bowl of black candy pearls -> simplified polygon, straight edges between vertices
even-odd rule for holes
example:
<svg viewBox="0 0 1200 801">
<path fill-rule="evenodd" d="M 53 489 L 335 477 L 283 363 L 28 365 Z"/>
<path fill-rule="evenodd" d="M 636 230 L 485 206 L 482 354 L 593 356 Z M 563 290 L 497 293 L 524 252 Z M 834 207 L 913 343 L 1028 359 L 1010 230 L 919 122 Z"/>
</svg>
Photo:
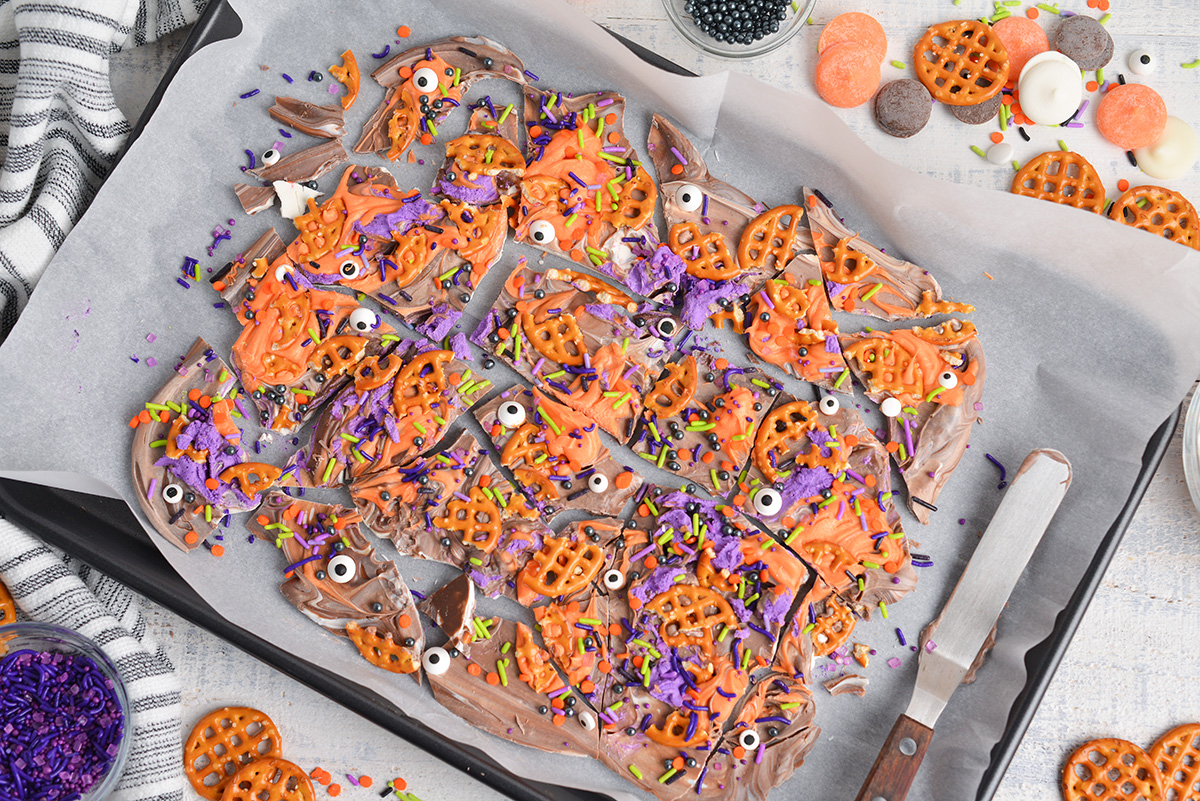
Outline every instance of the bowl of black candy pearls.
<svg viewBox="0 0 1200 801">
<path fill-rule="evenodd" d="M 792 38 L 805 24 L 818 0 L 662 0 L 668 17 L 686 40 L 697 48 L 714 56 L 735 59 L 758 57 L 776 49 Z"/>
<path fill-rule="evenodd" d="M 109 795 L 119 780 L 131 747 L 128 732 L 128 699 L 117 667 L 92 641 L 71 630 L 43 623 L 14 623 L 0 627 L 0 798 L 18 801 L 97 801 Z"/>
</svg>

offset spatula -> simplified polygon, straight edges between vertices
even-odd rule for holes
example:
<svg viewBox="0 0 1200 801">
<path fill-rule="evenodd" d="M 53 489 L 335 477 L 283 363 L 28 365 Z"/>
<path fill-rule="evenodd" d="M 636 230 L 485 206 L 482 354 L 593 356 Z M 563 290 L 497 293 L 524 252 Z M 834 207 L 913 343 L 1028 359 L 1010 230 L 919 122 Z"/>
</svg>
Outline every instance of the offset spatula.
<svg viewBox="0 0 1200 801">
<path fill-rule="evenodd" d="M 904 801 L 931 740 L 935 722 L 974 661 L 1071 483 L 1070 462 L 1058 451 L 1041 449 L 1033 451 L 1023 462 L 943 610 L 934 637 L 936 648 L 920 652 L 916 686 L 906 712 L 898 718 L 859 794 L 856 801 Z"/>
</svg>

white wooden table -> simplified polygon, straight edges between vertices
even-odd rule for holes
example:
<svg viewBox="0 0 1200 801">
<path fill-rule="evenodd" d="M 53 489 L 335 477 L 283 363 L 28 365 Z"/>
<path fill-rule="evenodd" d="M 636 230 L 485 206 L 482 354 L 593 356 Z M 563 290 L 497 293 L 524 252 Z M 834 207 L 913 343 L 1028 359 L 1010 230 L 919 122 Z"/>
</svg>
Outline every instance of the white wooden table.
<svg viewBox="0 0 1200 801">
<path fill-rule="evenodd" d="M 996 796 L 996 801 L 1053 801 L 1059 798 L 1060 765 L 1076 745 L 1096 736 L 1120 736 L 1148 746 L 1159 734 L 1178 723 L 1200 720 L 1200 517 L 1192 505 L 1181 468 L 1181 427 Z M 267 710 L 281 726 L 290 758 L 305 766 L 321 765 L 340 779 L 347 801 L 379 797 L 347 783 L 344 773 L 369 774 L 380 784 L 393 776 L 404 776 L 411 790 L 427 801 L 500 798 L 496 793 L 161 608 L 147 602 L 150 624 L 167 643 L 183 683 L 186 727 L 208 709 L 228 704 L 251 704 Z M 964 0 L 957 9 L 949 0 L 882 0 L 856 5 L 847 0 L 821 0 L 813 24 L 778 52 L 749 63 L 730 63 L 703 56 L 689 47 L 665 17 L 657 0 L 568 0 L 584 13 L 694 71 L 708 73 L 732 68 L 809 95 L 820 25 L 842 11 L 869 10 L 883 23 L 890 40 L 888 59 L 912 63 L 910 48 L 927 25 L 946 19 L 991 13 L 991 2 Z M 1112 0 L 1111 30 L 1117 52 L 1107 72 L 1114 79 L 1131 51 L 1145 48 L 1158 59 L 1158 71 L 1144 81 L 1162 93 L 1171 114 L 1200 126 L 1200 70 L 1182 70 L 1180 64 L 1200 57 L 1200 35 L 1190 21 L 1196 10 L 1191 0 L 1135 4 L 1133 0 Z M 991 166 L 970 151 L 972 143 L 986 149 L 992 125 L 972 127 L 956 122 L 945 107 L 936 107 L 928 127 L 914 139 L 895 140 L 877 129 L 868 106 L 839 112 L 853 130 L 878 152 L 909 168 L 951 181 L 1005 190 L 1011 182 L 1011 168 Z M 1088 128 L 1034 130 L 1032 144 L 1009 132 L 1020 161 L 1053 147 L 1060 136 L 1094 163 L 1113 197 L 1119 177 L 1142 183 L 1121 152 L 1094 133 L 1087 113 Z M 119 103 L 131 119 L 136 118 L 183 38 L 179 35 L 114 58 L 113 75 Z M 1200 169 L 1169 184 L 1200 204 Z M 1082 0 L 1063 0 L 1061 8 L 1095 15 Z M 912 75 L 885 63 L 884 80 Z M 1041 22 L 1051 32 L 1055 19 L 1043 12 Z"/>
</svg>

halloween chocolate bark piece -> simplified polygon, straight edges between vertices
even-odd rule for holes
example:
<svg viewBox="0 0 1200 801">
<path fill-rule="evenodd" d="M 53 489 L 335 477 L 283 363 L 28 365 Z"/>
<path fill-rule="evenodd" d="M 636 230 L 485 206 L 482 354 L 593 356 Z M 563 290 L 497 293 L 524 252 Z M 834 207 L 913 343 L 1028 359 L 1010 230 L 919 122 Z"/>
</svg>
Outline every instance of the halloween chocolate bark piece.
<svg viewBox="0 0 1200 801">
<path fill-rule="evenodd" d="M 234 185 L 235 193 L 247 214 L 255 214 L 271 206 L 276 195 L 280 198 L 282 216 L 293 219 L 303 213 L 308 199 L 320 196 L 314 181 L 348 159 L 340 139 L 335 139 L 282 157 L 272 148 L 262 155 L 263 165 L 246 170 L 247 175 L 255 176 L 263 183 L 260 187 L 241 183 Z"/>
<path fill-rule="evenodd" d="M 697 796 L 741 801 L 748 799 L 766 800 L 771 789 L 788 779 L 811 751 L 820 733 L 815 723 L 815 702 L 808 687 L 785 674 L 768 674 L 760 678 L 737 712 L 736 717 L 706 761 L 698 782 Z"/>
<path fill-rule="evenodd" d="M 302 486 L 336 487 L 397 466 L 401 466 L 436 446 L 454 422 L 490 383 L 473 377 L 472 370 L 450 350 L 440 349 L 430 343 L 404 341 L 388 354 L 366 358 L 354 369 L 353 380 L 324 409 L 315 426 L 310 443 L 296 454 L 296 475 Z"/>
<path fill-rule="evenodd" d="M 657 113 L 652 120 L 648 148 L 662 188 L 664 213 L 668 227 L 667 243 L 684 264 L 685 274 L 681 287 L 684 323 L 694 329 L 702 328 L 706 319 L 714 314 L 719 325 L 729 319 L 740 334 L 742 330 L 742 306 L 765 280 L 772 277 L 796 256 L 813 252 L 802 206 L 786 205 L 768 209 L 732 185 L 712 177 L 698 149 L 671 123 Z"/>
<path fill-rule="evenodd" d="M 417 458 L 407 463 L 365 475 L 351 482 L 350 493 L 370 529 L 393 540 L 401 554 L 452 564 L 467 572 L 486 595 L 515 597 L 515 578 L 534 552 L 542 548 L 543 538 L 554 534 L 538 520 L 537 511 L 507 482 L 476 441 L 464 432 L 454 443 L 431 456 Z"/>
<path fill-rule="evenodd" d="M 826 396 L 817 404 L 782 395 L 759 427 L 739 498 L 747 512 L 767 524 L 831 586 L 868 615 L 870 606 L 893 603 L 912 590 L 916 581 L 907 544 L 892 498 L 888 453 L 859 415 L 848 403 L 843 407 L 835 396 Z"/>
<path fill-rule="evenodd" d="M 621 95 L 608 91 L 575 96 L 526 86 L 524 92 L 524 119 L 527 130 L 527 163 L 515 216 L 516 240 L 599 269 L 624 283 L 635 258 L 630 242 L 659 242 L 653 219 L 658 190 L 622 130 L 626 102 Z"/>
<path fill-rule="evenodd" d="M 424 666 L 436 701 L 477 727 L 498 737 L 548 752 L 573 756 L 597 756 L 599 733 L 595 714 L 572 693 L 552 664 L 549 653 L 539 646 L 532 631 L 523 623 L 496 617 L 480 622 L 484 635 L 472 642 L 470 657 L 460 653 L 456 656 L 441 648 L 426 648 Z"/>
<path fill-rule="evenodd" d="M 276 96 L 274 105 L 267 110 L 270 116 L 279 122 L 301 132 L 312 136 L 330 139 L 339 139 L 345 135 L 344 110 L 339 103 L 322 106 L 289 97 Z"/>
<path fill-rule="evenodd" d="M 280 477 L 282 468 L 247 460 L 237 419 L 248 411 L 235 387 L 235 376 L 203 339 L 197 339 L 169 380 L 151 398 L 129 424 L 134 428 L 132 448 L 132 477 L 143 512 L 161 535 L 185 552 L 199 547 L 230 514 L 252 509 L 260 503 L 260 494 Z"/>
<path fill-rule="evenodd" d="M 361 137 L 353 150 L 358 153 L 380 152 L 393 161 L 399 159 L 416 139 L 428 145 L 437 137 L 437 126 L 446 120 L 475 82 L 487 78 L 499 78 L 523 84 L 527 81 L 522 61 L 505 47 L 487 38 L 455 36 L 403 51 L 385 62 L 371 73 L 371 77 L 385 89 L 385 97 L 364 125 Z"/>
<path fill-rule="evenodd" d="M 292 265 L 302 270 L 314 284 L 341 287 L 370 295 L 392 313 L 434 340 L 443 338 L 461 316 L 461 310 L 486 271 L 499 257 L 508 223 L 500 207 L 475 211 L 456 200 L 426 201 L 417 190 L 401 191 L 387 170 L 354 166 L 346 169 L 336 191 L 319 207 L 310 202 L 309 211 L 295 219 L 299 235 L 271 267 Z"/>
<path fill-rule="evenodd" d="M 813 253 L 801 255 L 790 261 L 780 275 L 767 281 L 752 297 L 747 310 L 749 317 L 745 326 L 747 341 L 751 351 L 769 363 L 781 367 L 789 374 L 830 391 L 853 392 L 853 386 L 838 340 L 838 325 L 832 317 L 819 262 Z"/>
<path fill-rule="evenodd" d="M 446 144 L 446 157 L 434 180 L 433 193 L 479 208 L 503 202 L 513 203 L 519 194 L 521 179 L 525 170 L 525 160 L 518 145 L 518 115 L 509 109 L 498 110 L 491 103 L 490 96 L 473 105 L 467 132 Z"/>
<path fill-rule="evenodd" d="M 929 272 L 914 264 L 897 258 L 868 242 L 846 226 L 823 196 L 809 189 L 803 189 L 813 239 L 833 308 L 840 311 L 855 312 L 888 320 L 911 319 L 949 313 L 970 313 L 974 306 L 944 300 L 940 286 Z"/>
<path fill-rule="evenodd" d="M 581 413 L 622 442 L 628 440 L 642 409 L 643 397 L 655 382 L 668 356 L 668 347 L 661 337 L 669 338 L 679 330 L 674 319 L 660 312 L 641 311 L 627 295 L 599 280 L 568 269 L 550 269 L 541 274 L 520 263 L 506 280 L 493 309 L 473 332 L 471 340 L 569 407 Z"/>
<path fill-rule="evenodd" d="M 447 636 L 446 650 L 452 652 L 457 651 L 470 656 L 470 645 L 476 637 L 475 621 L 476 598 L 474 581 L 465 573 L 456 577 L 431 594 L 419 604 L 419 610 L 431 618 L 434 622 Z"/>
<path fill-rule="evenodd" d="M 697 352 L 669 365 L 646 397 L 643 419 L 644 423 L 631 447 L 648 461 L 699 484 L 714 494 L 724 495 L 736 487 L 737 478 L 750 455 L 760 420 L 767 414 L 779 391 L 777 384 L 762 371 L 732 365 L 726 359 L 703 352 Z"/>
<path fill-rule="evenodd" d="M 473 412 L 500 454 L 500 464 L 510 471 L 517 484 L 544 517 L 549 518 L 565 509 L 582 509 L 596 514 L 617 515 L 642 484 L 641 476 L 614 460 L 601 440 L 598 424 L 582 413 L 552 399 L 536 388 L 526 389 L 519 385 L 506 391 Z"/>
<path fill-rule="evenodd" d="M 345 294 L 317 289 L 302 272 L 285 262 L 271 267 L 265 257 L 235 261 L 214 286 L 230 305 L 243 329 L 232 349 L 232 362 L 258 410 L 262 426 L 287 434 L 308 420 L 322 404 L 349 382 L 361 361 L 378 355 L 399 339 L 380 316 Z"/>
<path fill-rule="evenodd" d="M 656 487 L 647 490 L 624 534 L 626 553 L 619 556 L 615 570 L 625 571 L 626 587 L 607 593 L 609 620 L 619 619 L 620 627 L 609 627 L 610 680 L 598 707 L 604 730 L 602 759 L 614 769 L 630 773 L 645 790 L 664 786 L 696 792 L 707 754 L 716 747 L 741 698 L 751 686 L 750 673 L 769 665 L 798 595 L 812 580 L 803 563 L 770 537 L 752 528 L 731 506 Z"/>
<path fill-rule="evenodd" d="M 923 523 L 927 523 L 935 500 L 965 452 L 973 425 L 979 418 L 986 368 L 983 350 L 973 323 L 953 319 L 935 327 L 875 331 L 843 336 L 841 342 L 852 372 L 888 418 L 889 441 L 886 446 L 896 460 L 908 490 L 910 511 Z"/>
<path fill-rule="evenodd" d="M 586 599 L 598 591 L 606 570 L 614 565 L 614 554 L 608 546 L 622 531 L 623 525 L 619 519 L 606 517 L 574 521 L 557 534 L 544 534 L 541 546 L 524 566 L 516 579 L 516 598 L 520 603 L 530 606 L 551 600 L 561 602 L 571 599 Z"/>
<path fill-rule="evenodd" d="M 337 634 L 350 638 L 369 662 L 393 673 L 414 673 L 420 665 L 424 636 L 414 601 L 396 565 L 378 554 L 360 526 L 362 519 L 356 510 L 295 499 L 281 492 L 269 492 L 247 528 L 260 539 L 272 542 L 283 552 L 287 565 L 281 591 L 286 599 L 311 620 Z"/>
</svg>

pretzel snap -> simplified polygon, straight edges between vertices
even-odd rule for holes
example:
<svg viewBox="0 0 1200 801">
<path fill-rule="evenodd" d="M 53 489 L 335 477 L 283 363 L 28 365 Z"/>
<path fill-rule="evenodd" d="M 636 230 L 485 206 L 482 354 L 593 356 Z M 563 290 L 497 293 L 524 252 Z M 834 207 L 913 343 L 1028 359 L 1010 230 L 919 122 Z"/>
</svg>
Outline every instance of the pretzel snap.
<svg viewBox="0 0 1200 801">
<path fill-rule="evenodd" d="M 424 228 L 413 227 L 409 232 L 402 234 L 396 232 L 392 235 L 397 247 L 390 253 L 379 258 L 388 280 L 394 282 L 398 289 L 402 289 L 410 284 L 417 278 L 427 265 L 435 252 L 430 246 L 429 239 Z M 389 264 L 383 265 L 384 260 Z"/>
<path fill-rule="evenodd" d="M 403 365 L 401 358 L 394 353 L 390 353 L 385 356 L 370 356 L 359 363 L 354 372 L 355 390 L 359 393 L 379 388 L 395 377 Z"/>
<path fill-rule="evenodd" d="M 446 147 L 447 157 L 453 160 L 460 169 L 475 174 L 494 175 L 502 171 L 515 170 L 525 170 L 525 160 L 515 145 L 502 137 L 490 134 L 466 134 L 449 142 Z"/>
<path fill-rule="evenodd" d="M 553 467 L 557 460 L 549 454 L 544 440 L 539 438 L 540 430 L 537 424 L 532 422 L 526 422 L 517 428 L 505 445 L 501 455 L 501 463 L 507 467 L 511 467 L 523 461 L 525 465 L 535 465 L 548 469 Z"/>
<path fill-rule="evenodd" d="M 295 218 L 294 223 L 299 233 L 299 240 L 288 247 L 288 255 L 298 260 L 314 261 L 334 250 L 341 235 L 346 211 L 344 199 L 335 195 L 319 207 L 312 198 L 308 200 L 309 211 Z"/>
<path fill-rule="evenodd" d="M 804 216 L 803 207 L 796 205 L 782 205 L 768 210 L 750 222 L 741 235 L 738 252 L 738 263 L 742 271 L 772 266 L 780 268 L 797 254 L 797 239 L 801 233 Z"/>
<path fill-rule="evenodd" d="M 309 363 L 313 370 L 331 378 L 350 372 L 358 363 L 366 349 L 368 342 L 366 338 L 349 334 L 329 337 L 318 344 L 309 359 Z"/>
<path fill-rule="evenodd" d="M 483 488 L 477 485 L 471 487 L 466 502 L 456 495 L 447 504 L 447 510 L 445 515 L 434 520 L 436 527 L 445 531 L 458 533 L 463 546 L 475 548 L 489 554 L 498 543 L 501 533 L 501 517 L 499 507 L 483 492 Z"/>
<path fill-rule="evenodd" d="M 1143 801 L 1163 801 L 1164 797 L 1157 767 L 1146 752 L 1135 744 L 1118 738 L 1108 738 L 1087 742 L 1074 752 L 1064 767 L 1062 788 L 1065 801 L 1095 801 L 1099 799 L 1126 799 Z"/>
<path fill-rule="evenodd" d="M 516 622 L 517 629 L 514 649 L 520 679 L 530 686 L 533 691 L 539 693 L 551 692 L 563 686 L 562 680 L 552 663 L 550 654 L 536 644 L 531 631 L 524 623 Z"/>
<path fill-rule="evenodd" d="M 662 419 L 671 417 L 679 413 L 694 397 L 697 387 L 697 367 L 694 355 L 689 354 L 684 360 L 667 365 L 665 375 L 655 383 L 646 400 L 646 408 Z"/>
<path fill-rule="evenodd" d="M 652 598 L 645 608 L 662 619 L 659 632 L 664 642 L 673 647 L 695 646 L 711 657 L 713 646 L 712 628 L 717 625 L 724 625 L 733 630 L 738 628 L 738 621 L 726 599 L 712 589 L 685 585 L 677 585 Z"/>
<path fill-rule="evenodd" d="M 229 780 L 220 801 L 313 801 L 314 793 L 310 779 L 300 767 L 289 761 L 276 757 L 257 760 L 243 767 Z"/>
<path fill-rule="evenodd" d="M 792 444 L 809 438 L 810 432 L 825 432 L 813 407 L 805 401 L 795 401 L 773 409 L 762 422 L 756 435 L 753 450 L 755 464 L 769 481 L 774 482 L 779 479 L 778 461 L 792 455 Z M 811 441 L 808 450 L 794 455 L 796 465 L 812 468 L 823 467 L 833 474 L 839 473 L 846 466 L 846 457 L 836 441 L 827 442 L 828 455 L 822 454 L 822 447 Z"/>
<path fill-rule="evenodd" d="M 990 26 L 977 20 L 949 21 L 929 27 L 914 49 L 913 60 L 918 77 L 936 100 L 953 106 L 968 106 L 982 103 L 1000 92 L 1009 77 L 1009 56 L 1003 44 Z"/>
<path fill-rule="evenodd" d="M 826 601 L 826 613 L 816 618 L 809 632 L 814 644 L 816 656 L 826 656 L 845 644 L 854 629 L 855 619 L 849 606 L 843 604 L 831 595 Z"/>
<path fill-rule="evenodd" d="M 566 313 L 550 315 L 540 322 L 536 321 L 533 314 L 526 312 L 522 315 L 522 328 L 532 347 L 548 359 L 563 365 L 572 366 L 579 366 L 583 364 L 586 351 L 582 333 L 573 315 Z"/>
<path fill-rule="evenodd" d="M 264 491 L 274 484 L 282 474 L 282 468 L 269 464 L 257 462 L 243 462 L 228 468 L 220 473 L 220 480 L 227 483 L 237 480 L 241 490 L 245 495 L 253 497 Z"/>
<path fill-rule="evenodd" d="M 601 213 L 601 218 L 617 227 L 625 227 L 636 231 L 644 227 L 654 214 L 657 197 L 657 187 L 646 170 L 636 166 L 633 177 L 620 185 L 620 190 L 614 202 L 605 206 Z"/>
<path fill-rule="evenodd" d="M 1196 789 L 1200 781 L 1200 723 L 1191 723 L 1179 726 L 1163 735 L 1152 747 L 1149 752 L 1150 759 L 1158 769 L 1164 794 L 1168 798 L 1174 797 L 1178 801 L 1195 801 L 1200 795 Z"/>
<path fill-rule="evenodd" d="M 188 779 L 197 793 L 210 801 L 219 801 L 233 775 L 243 767 L 257 760 L 281 756 L 281 738 L 273 721 L 263 712 L 248 707 L 227 707 L 211 712 L 197 722 L 184 744 L 184 769 Z"/>
<path fill-rule="evenodd" d="M 603 550 L 595 544 L 585 539 L 573 542 L 567 537 L 545 537 L 542 549 L 535 553 L 522 572 L 521 580 L 527 587 L 544 596 L 555 597 L 569 595 L 588 586 L 604 566 L 605 558 Z"/>
<path fill-rule="evenodd" d="M 687 273 L 696 277 L 713 280 L 724 280 L 736 277 L 740 272 L 738 264 L 728 249 L 724 235 L 715 231 L 702 235 L 696 222 L 681 222 L 671 227 L 669 235 L 669 246 L 684 262 Z"/>
<path fill-rule="evenodd" d="M 1176 191 L 1157 186 L 1145 185 L 1130 188 L 1115 201 L 1109 214 L 1112 219 L 1193 248 L 1200 249 L 1200 232 L 1197 228 L 1198 223 L 1196 210 L 1188 200 Z"/>
<path fill-rule="evenodd" d="M 692 715 L 683 713 L 678 710 L 672 710 L 667 716 L 661 725 L 649 727 L 646 731 L 647 737 L 653 741 L 666 746 L 679 749 L 690 748 L 707 743 L 708 739 L 708 717 L 706 712 L 695 713 L 699 719 L 692 735 L 689 739 L 687 735 Z"/>
<path fill-rule="evenodd" d="M 1014 177 L 1011 189 L 1012 193 L 1076 207 L 1096 213 L 1102 213 L 1105 205 L 1105 191 L 1098 173 L 1086 159 L 1077 153 L 1057 150 L 1044 153 L 1027 162 Z"/>
<path fill-rule="evenodd" d="M 446 379 L 443 367 L 454 358 L 453 352 L 448 350 L 432 350 L 421 354 L 412 360 L 397 372 L 393 388 L 393 406 L 397 415 L 402 416 L 413 410 L 428 415 L 435 414 L 446 388 Z"/>
<path fill-rule="evenodd" d="M 414 673 L 418 666 L 411 652 L 395 642 L 391 633 L 380 635 L 376 626 L 361 627 L 356 621 L 351 620 L 346 623 L 346 634 L 366 660 L 377 667 L 395 673 Z"/>
</svg>

